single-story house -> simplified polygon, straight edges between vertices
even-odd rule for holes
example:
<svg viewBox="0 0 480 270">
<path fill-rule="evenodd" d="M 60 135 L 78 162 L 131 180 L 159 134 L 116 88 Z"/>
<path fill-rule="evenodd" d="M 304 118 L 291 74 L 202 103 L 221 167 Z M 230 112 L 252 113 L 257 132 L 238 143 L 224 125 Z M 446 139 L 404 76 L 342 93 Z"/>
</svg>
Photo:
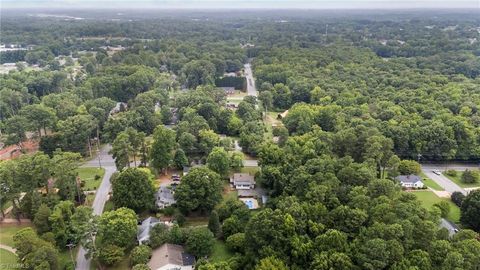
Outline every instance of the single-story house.
<svg viewBox="0 0 480 270">
<path fill-rule="evenodd" d="M 411 174 L 413 175 L 400 175 L 395 178 L 396 180 L 400 182 L 401 186 L 407 188 L 422 188 L 425 186 L 424 185 L 420 176 L 415 175 Z"/>
<path fill-rule="evenodd" d="M 193 255 L 186 253 L 181 245 L 165 244 L 160 247 L 154 250 L 153 250 L 151 258 L 147 265 L 149 266 L 151 270 L 194 270 L 195 258 Z"/>
<path fill-rule="evenodd" d="M 176 202 L 173 195 L 174 191 L 170 188 L 168 186 L 162 185 L 158 190 L 156 194 L 156 204 L 158 208 L 162 209 L 176 203 Z"/>
<path fill-rule="evenodd" d="M 167 226 L 167 227 L 171 227 L 173 224 L 170 222 L 165 221 L 161 221 L 158 219 L 154 217 L 149 217 L 142 221 L 142 222 L 138 227 L 137 238 L 139 245 L 144 243 L 149 240 L 150 234 L 151 229 L 156 225 L 159 224 L 163 224 Z"/>
<path fill-rule="evenodd" d="M 237 189 L 241 190 L 242 189 L 254 189 L 255 187 L 255 181 L 254 176 L 251 175 L 247 173 L 235 173 L 230 179 L 230 183 Z"/>
</svg>

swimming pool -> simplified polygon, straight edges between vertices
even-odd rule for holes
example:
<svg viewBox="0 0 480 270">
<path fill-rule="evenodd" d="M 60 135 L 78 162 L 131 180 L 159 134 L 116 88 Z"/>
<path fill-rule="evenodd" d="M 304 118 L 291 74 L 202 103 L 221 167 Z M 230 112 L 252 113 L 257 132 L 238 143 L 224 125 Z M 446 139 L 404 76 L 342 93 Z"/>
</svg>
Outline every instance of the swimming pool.
<svg viewBox="0 0 480 270">
<path fill-rule="evenodd" d="M 244 200 L 244 202 L 247 206 L 249 209 L 253 209 L 254 207 L 253 201 L 251 200 Z"/>
</svg>

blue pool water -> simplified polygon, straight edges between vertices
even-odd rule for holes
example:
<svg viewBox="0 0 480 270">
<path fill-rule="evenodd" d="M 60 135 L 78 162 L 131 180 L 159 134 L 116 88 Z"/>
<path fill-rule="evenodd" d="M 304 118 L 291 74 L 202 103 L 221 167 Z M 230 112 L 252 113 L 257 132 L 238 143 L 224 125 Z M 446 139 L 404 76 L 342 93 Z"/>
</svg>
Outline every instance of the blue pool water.
<svg viewBox="0 0 480 270">
<path fill-rule="evenodd" d="M 247 206 L 249 209 L 253 209 L 253 201 L 250 200 L 246 200 L 244 201 Z"/>
</svg>

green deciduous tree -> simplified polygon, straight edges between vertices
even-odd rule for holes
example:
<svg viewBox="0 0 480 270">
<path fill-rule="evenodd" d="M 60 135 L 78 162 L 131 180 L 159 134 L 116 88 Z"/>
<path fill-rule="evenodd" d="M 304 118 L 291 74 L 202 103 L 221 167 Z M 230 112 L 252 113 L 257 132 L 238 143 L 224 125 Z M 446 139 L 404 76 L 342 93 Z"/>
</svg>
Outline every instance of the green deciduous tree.
<svg viewBox="0 0 480 270">
<path fill-rule="evenodd" d="M 197 257 L 202 257 L 210 255 L 213 250 L 214 242 L 215 242 L 213 233 L 207 228 L 203 227 L 198 227 L 190 230 L 187 236 L 186 243 L 186 251 Z"/>
<path fill-rule="evenodd" d="M 121 172 L 114 180 L 112 184 L 112 199 L 116 207 L 126 207 L 139 212 L 150 209 L 153 207 L 155 189 L 153 185 L 153 176 L 149 173 L 148 169 L 128 168 Z"/>
<path fill-rule="evenodd" d="M 175 147 L 175 132 L 162 126 L 158 126 L 155 130 L 153 136 L 153 142 L 150 153 L 151 164 L 154 168 L 162 171 L 170 166 L 173 158 L 173 151 Z"/>
<path fill-rule="evenodd" d="M 210 153 L 207 158 L 207 164 L 208 168 L 209 168 L 220 175 L 225 177 L 227 175 L 230 168 L 230 160 L 228 154 L 223 147 L 214 147 Z"/>
<path fill-rule="evenodd" d="M 191 169 L 187 175 L 183 177 L 181 183 L 177 188 L 174 196 L 177 202 L 177 205 L 182 211 L 187 212 L 197 210 L 208 211 L 214 208 L 217 203 L 221 201 L 222 183 L 220 177 L 218 174 L 205 167 L 197 167 Z"/>
<path fill-rule="evenodd" d="M 137 231 L 137 218 L 134 211 L 130 209 L 126 208 L 120 208 L 113 211 L 109 211 L 102 214 L 100 218 L 99 225 L 98 236 L 102 245 L 106 245 L 110 244 L 115 245 L 122 248 L 126 248 L 130 247 L 135 243 L 135 239 Z"/>
</svg>

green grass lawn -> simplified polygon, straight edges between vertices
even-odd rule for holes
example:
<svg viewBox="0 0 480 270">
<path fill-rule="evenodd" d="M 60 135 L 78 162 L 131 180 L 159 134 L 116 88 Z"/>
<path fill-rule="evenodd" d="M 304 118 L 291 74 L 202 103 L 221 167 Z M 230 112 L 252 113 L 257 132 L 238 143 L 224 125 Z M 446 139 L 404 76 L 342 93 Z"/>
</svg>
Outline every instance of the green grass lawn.
<svg viewBox="0 0 480 270">
<path fill-rule="evenodd" d="M 60 269 L 64 269 L 66 265 L 72 262 L 71 253 L 70 255 L 70 250 L 66 249 L 68 250 L 63 250 L 59 251 L 59 259 Z M 73 259 L 75 261 L 77 256 L 78 248 L 78 246 L 72 249 Z"/>
<path fill-rule="evenodd" d="M 31 227 L 31 225 L 27 224 L 23 224 L 19 225 L 15 224 L 2 224 L 4 225 L 0 225 L 0 243 L 5 245 L 12 246 L 13 246 L 13 237 L 15 233 L 22 229 L 27 227 Z"/>
<path fill-rule="evenodd" d="M 14 266 L 18 264 L 17 260 L 17 256 L 15 254 L 8 251 L 0 248 L 0 269 L 10 270 L 11 269 L 19 269 L 15 267 Z"/>
<path fill-rule="evenodd" d="M 203 226 L 207 226 L 208 224 L 208 219 L 210 218 L 203 216 L 199 217 L 186 217 L 186 221 L 184 225 L 186 227 L 192 227 Z"/>
<path fill-rule="evenodd" d="M 415 194 L 419 200 L 426 209 L 431 209 L 431 208 L 434 204 L 439 202 L 443 200 L 448 202 L 450 206 L 450 212 L 447 218 L 451 221 L 458 223 L 460 218 L 460 208 L 454 204 L 451 200 L 445 198 L 441 198 L 431 191 L 416 191 L 411 193 Z"/>
<path fill-rule="evenodd" d="M 418 175 L 422 177 L 422 181 L 426 186 L 438 191 L 444 191 L 444 189 L 434 181 L 426 176 L 423 172 L 419 172 L 421 173 Z"/>
<path fill-rule="evenodd" d="M 240 172 L 243 173 L 250 173 L 251 175 L 255 175 L 260 169 L 260 167 L 244 167 L 240 169 Z"/>
<path fill-rule="evenodd" d="M 209 261 L 214 262 L 214 263 L 219 262 L 226 261 L 232 257 L 233 255 L 227 248 L 224 242 L 217 239 L 214 245 L 212 254 L 209 258 Z"/>
<path fill-rule="evenodd" d="M 85 184 L 84 189 L 87 190 L 93 190 L 97 189 L 101 182 L 103 178 L 105 171 L 103 168 L 87 168 L 83 167 L 85 168 L 78 168 L 77 171 L 79 176 L 81 180 L 85 181 Z M 101 177 L 97 180 L 95 180 L 95 175 L 99 175 Z"/>
<path fill-rule="evenodd" d="M 457 175 L 456 176 L 452 176 L 445 174 L 443 174 L 453 182 L 459 186 L 463 188 L 469 188 L 476 187 L 480 187 L 480 183 L 472 183 L 474 184 L 463 183 L 461 179 L 463 172 L 464 171 L 457 171 Z"/>
</svg>

